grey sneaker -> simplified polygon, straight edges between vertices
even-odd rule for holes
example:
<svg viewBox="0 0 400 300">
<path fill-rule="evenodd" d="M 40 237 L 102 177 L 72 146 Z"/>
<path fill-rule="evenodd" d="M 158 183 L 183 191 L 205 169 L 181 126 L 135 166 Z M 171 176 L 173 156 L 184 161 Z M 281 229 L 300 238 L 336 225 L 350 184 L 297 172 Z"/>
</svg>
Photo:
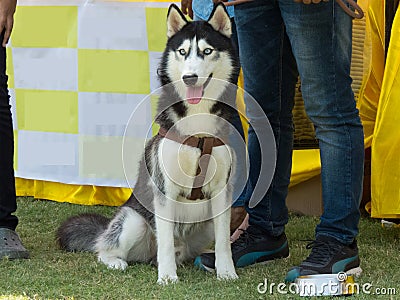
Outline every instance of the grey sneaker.
<svg viewBox="0 0 400 300">
<path fill-rule="evenodd" d="M 5 228 L 0 228 L 0 259 L 6 257 L 9 259 L 24 259 L 29 258 L 29 252 L 25 248 L 22 243 L 17 233 L 11 229 Z"/>
</svg>

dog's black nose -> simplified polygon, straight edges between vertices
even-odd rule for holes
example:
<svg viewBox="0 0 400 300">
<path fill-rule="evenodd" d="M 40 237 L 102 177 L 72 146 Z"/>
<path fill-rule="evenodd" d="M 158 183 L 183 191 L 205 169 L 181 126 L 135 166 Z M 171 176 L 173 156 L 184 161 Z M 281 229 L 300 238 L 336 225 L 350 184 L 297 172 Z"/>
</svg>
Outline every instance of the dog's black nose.
<svg viewBox="0 0 400 300">
<path fill-rule="evenodd" d="M 183 75 L 182 80 L 183 78 L 184 83 L 188 86 L 192 86 L 195 85 L 198 79 L 198 76 L 195 74 L 186 74 L 188 75 Z"/>
</svg>

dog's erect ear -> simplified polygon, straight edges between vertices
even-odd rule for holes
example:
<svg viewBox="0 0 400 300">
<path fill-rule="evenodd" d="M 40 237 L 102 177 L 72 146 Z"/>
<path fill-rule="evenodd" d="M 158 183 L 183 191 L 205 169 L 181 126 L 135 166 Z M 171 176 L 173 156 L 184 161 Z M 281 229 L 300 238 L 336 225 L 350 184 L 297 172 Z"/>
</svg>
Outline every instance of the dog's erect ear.
<svg viewBox="0 0 400 300">
<path fill-rule="evenodd" d="M 183 14 L 180 10 L 175 4 L 171 4 L 168 11 L 167 18 L 167 37 L 169 38 L 171 37 L 184 27 L 188 22 L 184 15 Z"/>
<path fill-rule="evenodd" d="M 218 3 L 220 4 L 216 5 L 209 18 L 208 22 L 215 30 L 228 37 L 230 37 L 232 33 L 232 28 L 231 21 L 224 4 L 222 3 Z"/>
</svg>

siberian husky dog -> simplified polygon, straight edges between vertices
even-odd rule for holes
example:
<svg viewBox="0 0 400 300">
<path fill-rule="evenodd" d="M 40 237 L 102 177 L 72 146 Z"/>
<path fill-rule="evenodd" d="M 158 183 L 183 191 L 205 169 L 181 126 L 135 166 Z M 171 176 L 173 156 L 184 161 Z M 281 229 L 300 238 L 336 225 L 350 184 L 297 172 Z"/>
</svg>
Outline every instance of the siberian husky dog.
<svg viewBox="0 0 400 300">
<path fill-rule="evenodd" d="M 110 268 L 125 270 L 130 262 L 155 262 L 158 267 L 158 283 L 165 284 L 177 281 L 177 265 L 192 260 L 215 240 L 216 269 L 217 279 L 236 279 L 237 275 L 233 264 L 230 245 L 230 207 L 232 200 L 232 185 L 230 181 L 235 165 L 234 151 L 224 141 L 234 109 L 236 90 L 228 87 L 236 84 L 239 71 L 238 57 L 231 42 L 231 22 L 223 3 L 215 7 L 208 21 L 189 22 L 176 5 L 171 4 L 167 17 L 167 43 L 158 71 L 162 89 L 159 101 L 156 121 L 160 126 L 160 132 L 147 142 L 139 168 L 139 174 L 131 196 L 119 209 L 112 219 L 94 214 L 85 214 L 71 217 L 64 222 L 57 231 L 57 240 L 61 248 L 70 251 L 95 251 L 99 260 Z"/>
</svg>

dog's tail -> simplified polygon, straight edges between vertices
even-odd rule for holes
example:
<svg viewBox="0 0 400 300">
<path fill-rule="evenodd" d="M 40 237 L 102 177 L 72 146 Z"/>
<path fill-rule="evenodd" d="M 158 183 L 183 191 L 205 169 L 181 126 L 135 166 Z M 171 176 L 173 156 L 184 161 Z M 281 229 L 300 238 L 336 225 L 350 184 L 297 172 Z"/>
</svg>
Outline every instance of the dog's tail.
<svg viewBox="0 0 400 300">
<path fill-rule="evenodd" d="M 84 251 L 95 252 L 95 244 L 97 239 L 106 229 L 110 221 L 110 219 L 98 214 L 87 213 L 71 217 L 64 221 L 58 229 L 56 235 L 56 239 L 61 249 L 72 252 L 79 251 Z"/>
</svg>

